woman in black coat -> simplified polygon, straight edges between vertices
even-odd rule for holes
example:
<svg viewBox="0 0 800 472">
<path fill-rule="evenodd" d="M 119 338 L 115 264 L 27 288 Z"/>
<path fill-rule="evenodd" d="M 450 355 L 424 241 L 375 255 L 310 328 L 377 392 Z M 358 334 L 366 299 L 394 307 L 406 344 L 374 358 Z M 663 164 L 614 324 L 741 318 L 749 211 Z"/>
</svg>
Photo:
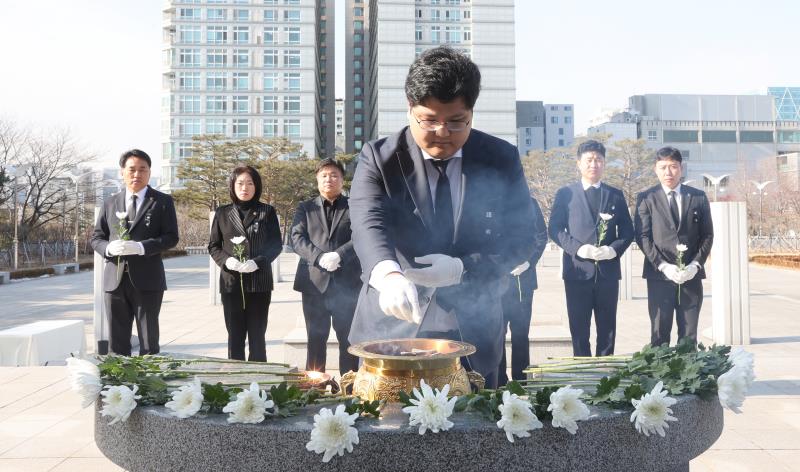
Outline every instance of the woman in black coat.
<svg viewBox="0 0 800 472">
<path fill-rule="evenodd" d="M 245 339 L 249 340 L 249 361 L 266 361 L 265 336 L 273 282 L 270 263 L 281 253 L 282 242 L 277 215 L 273 207 L 259 201 L 262 190 L 261 177 L 252 166 L 239 166 L 234 169 L 229 178 L 229 190 L 232 204 L 222 206 L 217 209 L 213 221 L 208 248 L 210 255 L 221 268 L 220 279 L 220 289 L 226 327 L 228 332 L 228 358 L 245 360 Z M 237 253 L 236 244 L 232 241 L 236 238 L 244 238 L 240 244 L 241 255 Z"/>
</svg>

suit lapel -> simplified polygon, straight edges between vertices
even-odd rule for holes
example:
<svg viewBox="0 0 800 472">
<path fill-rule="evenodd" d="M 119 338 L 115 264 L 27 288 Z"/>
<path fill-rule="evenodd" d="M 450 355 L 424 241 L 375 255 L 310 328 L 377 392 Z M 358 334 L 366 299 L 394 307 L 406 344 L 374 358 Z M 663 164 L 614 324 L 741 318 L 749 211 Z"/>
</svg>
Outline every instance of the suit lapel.
<svg viewBox="0 0 800 472">
<path fill-rule="evenodd" d="M 653 194 L 655 205 L 658 211 L 662 213 L 662 217 L 669 227 L 677 231 L 676 227 L 669 209 L 669 203 L 668 198 L 664 192 L 661 186 L 657 186 Z"/>
<path fill-rule="evenodd" d="M 144 202 L 138 210 L 135 219 L 129 228 L 131 232 L 136 226 L 142 218 L 153 205 L 155 200 L 149 187 L 144 197 Z"/>
<path fill-rule="evenodd" d="M 246 237 L 247 235 L 242 221 L 238 211 L 235 205 L 231 205 L 228 212 L 228 218 L 231 223 L 236 231 L 240 233 L 238 235 Z"/>
<path fill-rule="evenodd" d="M 259 211 L 258 210 L 258 204 L 256 204 L 253 208 L 246 213 L 245 216 L 243 223 L 243 227 L 246 228 L 251 225 L 258 215 Z"/>
<path fill-rule="evenodd" d="M 599 213 L 606 213 L 610 191 L 607 185 L 602 182 L 600 188 L 601 196 L 600 201 L 598 209 L 598 216 L 595 222 L 595 226 L 597 226 L 600 220 Z"/>
<path fill-rule="evenodd" d="M 682 185 L 682 190 L 681 194 L 682 198 L 681 207 L 681 215 L 679 228 L 682 227 L 689 216 L 689 210 L 691 202 L 692 194 L 685 190 Z"/>
<path fill-rule="evenodd" d="M 338 196 L 337 202 L 332 223 L 329 229 L 329 238 L 332 236 L 340 221 L 347 206 L 347 199 L 343 196 Z"/>
<path fill-rule="evenodd" d="M 318 220 L 317 227 L 326 229 L 322 232 L 325 233 L 329 236 L 331 232 L 327 224 L 327 219 L 325 214 L 324 205 L 324 201 L 320 194 L 313 201 L 316 208 L 313 213 Z"/>
<path fill-rule="evenodd" d="M 454 241 L 458 241 L 459 231 L 464 211 L 466 207 L 467 197 L 471 195 L 471 190 L 469 185 L 475 182 L 475 178 L 481 167 L 480 161 L 481 157 L 476 140 L 471 134 L 465 143 L 462 149 L 461 166 L 461 176 L 460 201 L 454 221 L 455 221 Z"/>
<path fill-rule="evenodd" d="M 583 203 L 580 205 L 586 216 L 586 221 L 592 221 L 592 213 L 591 208 L 588 202 L 588 199 L 586 195 L 586 191 L 584 190 L 582 182 L 579 181 L 572 185 L 575 194 L 578 195 L 578 199 Z M 596 226 L 596 220 L 595 222 L 595 228 Z"/>
<path fill-rule="evenodd" d="M 433 208 L 432 199 L 422 155 L 419 148 L 413 140 L 409 130 L 406 130 L 405 137 L 405 146 L 400 148 L 396 153 L 409 193 L 417 210 L 416 212 L 421 219 L 423 223 L 429 230 L 433 228 Z"/>
</svg>

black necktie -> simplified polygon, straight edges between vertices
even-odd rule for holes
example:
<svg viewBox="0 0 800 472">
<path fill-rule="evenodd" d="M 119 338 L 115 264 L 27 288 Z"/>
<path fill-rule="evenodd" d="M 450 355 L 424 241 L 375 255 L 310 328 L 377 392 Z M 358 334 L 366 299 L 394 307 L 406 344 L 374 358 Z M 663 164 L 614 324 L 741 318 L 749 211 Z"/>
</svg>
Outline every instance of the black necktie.
<svg viewBox="0 0 800 472">
<path fill-rule="evenodd" d="M 676 198 L 676 191 L 669 191 L 669 202 L 670 212 L 674 223 L 676 228 L 679 227 L 679 212 L 677 203 Z"/>
<path fill-rule="evenodd" d="M 439 160 L 433 159 L 432 163 L 439 173 L 436 190 L 435 205 L 434 212 L 435 210 L 436 224 L 443 244 L 447 246 L 452 242 L 454 230 L 454 220 L 452 200 L 449 181 L 446 170 L 449 160 Z"/>
<path fill-rule="evenodd" d="M 128 229 L 135 219 L 136 213 L 136 205 L 137 195 L 133 193 L 132 197 L 131 202 L 127 209 L 127 217 Z"/>
<path fill-rule="evenodd" d="M 587 200 L 589 204 L 590 210 L 593 218 L 596 219 L 598 215 L 599 211 L 600 197 L 600 189 L 593 186 L 587 187 L 586 194 Z"/>
</svg>

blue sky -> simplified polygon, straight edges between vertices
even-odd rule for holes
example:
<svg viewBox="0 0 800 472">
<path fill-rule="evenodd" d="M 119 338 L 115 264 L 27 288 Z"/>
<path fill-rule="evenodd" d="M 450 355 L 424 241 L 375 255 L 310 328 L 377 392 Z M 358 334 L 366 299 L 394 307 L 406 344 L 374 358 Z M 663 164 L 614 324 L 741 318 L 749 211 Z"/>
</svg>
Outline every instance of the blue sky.
<svg viewBox="0 0 800 472">
<path fill-rule="evenodd" d="M 800 85 L 800 42 L 797 37 L 797 20 L 800 16 L 800 2 L 785 0 L 740 1 L 701 0 L 638 1 L 516 0 L 516 82 L 518 99 L 575 104 L 577 133 L 584 133 L 589 120 L 603 108 L 625 106 L 629 95 L 647 93 L 764 93 L 769 85 Z M 161 0 L 3 0 L 0 18 L 3 70 L 0 76 L 0 117 L 51 128 L 67 128 L 101 156 L 101 164 L 112 165 L 121 150 L 138 146 L 159 157 L 160 153 L 161 43 Z M 338 80 L 337 95 L 343 95 L 343 80 Z"/>
</svg>

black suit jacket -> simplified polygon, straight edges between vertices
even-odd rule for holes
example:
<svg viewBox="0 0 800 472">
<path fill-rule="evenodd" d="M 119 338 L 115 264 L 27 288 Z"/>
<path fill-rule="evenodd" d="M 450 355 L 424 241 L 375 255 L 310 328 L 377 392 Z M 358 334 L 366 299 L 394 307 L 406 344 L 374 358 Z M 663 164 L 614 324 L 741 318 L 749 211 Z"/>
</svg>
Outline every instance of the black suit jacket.
<svg viewBox="0 0 800 472">
<path fill-rule="evenodd" d="M 161 252 L 173 247 L 179 242 L 177 219 L 174 204 L 171 197 L 148 186 L 143 202 L 129 230 L 130 240 L 142 243 L 146 254 L 142 256 L 106 256 L 106 249 L 110 241 L 118 239 L 119 220 L 116 216 L 116 212 L 126 212 L 125 197 L 125 190 L 113 195 L 103 203 L 92 237 L 91 244 L 95 252 L 105 257 L 103 284 L 105 291 L 114 291 L 118 286 L 124 271 L 117 266 L 118 262 L 126 264 L 133 285 L 140 290 L 163 290 L 167 288 Z"/>
<path fill-rule="evenodd" d="M 637 195 L 635 222 L 637 243 L 645 255 L 643 270 L 643 278 L 666 280 L 665 276 L 658 270 L 658 266 L 663 263 L 677 264 L 677 244 L 685 244 L 687 248 L 682 262 L 687 265 L 696 260 L 701 266 L 696 277 L 705 278 L 704 264 L 711 250 L 713 242 L 713 226 L 708 199 L 703 191 L 681 184 L 681 216 L 680 225 L 677 229 L 670 214 L 668 198 L 659 184 Z"/>
<path fill-rule="evenodd" d="M 300 256 L 294 282 L 294 290 L 307 293 L 320 294 L 327 292 L 331 280 L 335 279 L 338 287 L 347 288 L 357 292 L 361 285 L 360 275 L 362 271 L 354 250 L 351 233 L 348 198 L 344 196 L 338 197 L 330 230 L 327 225 L 322 197 L 318 195 L 316 198 L 300 203 L 295 213 L 291 231 L 291 240 L 295 252 Z M 320 256 L 327 252 L 336 252 L 341 258 L 340 268 L 333 273 L 321 268 L 317 263 Z"/>
<path fill-rule="evenodd" d="M 516 148 L 505 141 L 472 129 L 462 151 L 461 202 L 460 215 L 455 215 L 455 235 L 448 255 L 462 259 L 465 271 L 460 284 L 438 289 L 436 294 L 439 305 L 446 310 L 453 310 L 465 341 L 487 345 L 499 351 L 480 354 L 499 358 L 502 336 L 502 313 L 500 298 L 508 284 L 507 273 L 522 261 L 528 260 L 533 252 L 535 227 L 530 197 Z M 367 284 L 373 269 L 380 260 L 395 260 L 404 268 L 416 265 L 413 258 L 430 254 L 436 223 L 428 179 L 421 152 L 407 127 L 392 136 L 367 143 L 361 151 L 351 190 L 350 205 L 354 247 L 360 261 L 364 280 L 350 336 L 353 343 L 369 340 L 414 337 L 420 327 L 383 314 L 378 304 L 379 292 Z"/>
<path fill-rule="evenodd" d="M 634 240 L 634 229 L 624 196 L 620 190 L 602 183 L 600 187 L 600 204 L 597 212 L 613 215 L 608 222 L 604 239 L 598 242 L 598 225 L 600 221 L 599 215 L 595 218 L 591 212 L 581 181 L 560 188 L 556 194 L 549 223 L 549 234 L 551 239 L 564 250 L 562 276 L 564 280 L 588 280 L 595 277 L 595 271 L 599 270 L 598 276 L 611 280 L 620 280 L 621 274 L 619 258 Z M 585 244 L 611 246 L 618 256 L 611 260 L 599 261 L 596 265 L 594 260 L 580 258 L 577 254 L 578 249 Z"/>
<path fill-rule="evenodd" d="M 273 206 L 259 202 L 245 214 L 244 220 L 240 217 L 238 209 L 232 204 L 221 206 L 216 210 L 211 230 L 208 248 L 209 254 L 221 269 L 220 276 L 220 293 L 230 293 L 240 290 L 240 273 L 225 268 L 225 261 L 230 257 L 235 257 L 234 246 L 230 239 L 239 236 L 246 236 L 244 256 L 257 263 L 259 269 L 254 272 L 241 274 L 245 292 L 267 292 L 273 290 L 273 279 L 271 269 L 271 263 L 282 251 L 282 240 L 277 216 Z"/>
<path fill-rule="evenodd" d="M 547 243 L 548 239 L 547 229 L 541 209 L 537 201 L 532 198 L 533 213 L 535 228 L 532 238 L 534 242 L 534 252 L 528 261 L 531 267 L 519 275 L 519 287 L 516 286 L 516 280 L 512 280 L 513 289 L 516 290 L 520 288 L 524 292 L 531 292 L 538 288 L 538 283 L 536 270 L 536 266 L 542 255 Z M 516 278 L 512 276 L 512 279 Z"/>
</svg>

